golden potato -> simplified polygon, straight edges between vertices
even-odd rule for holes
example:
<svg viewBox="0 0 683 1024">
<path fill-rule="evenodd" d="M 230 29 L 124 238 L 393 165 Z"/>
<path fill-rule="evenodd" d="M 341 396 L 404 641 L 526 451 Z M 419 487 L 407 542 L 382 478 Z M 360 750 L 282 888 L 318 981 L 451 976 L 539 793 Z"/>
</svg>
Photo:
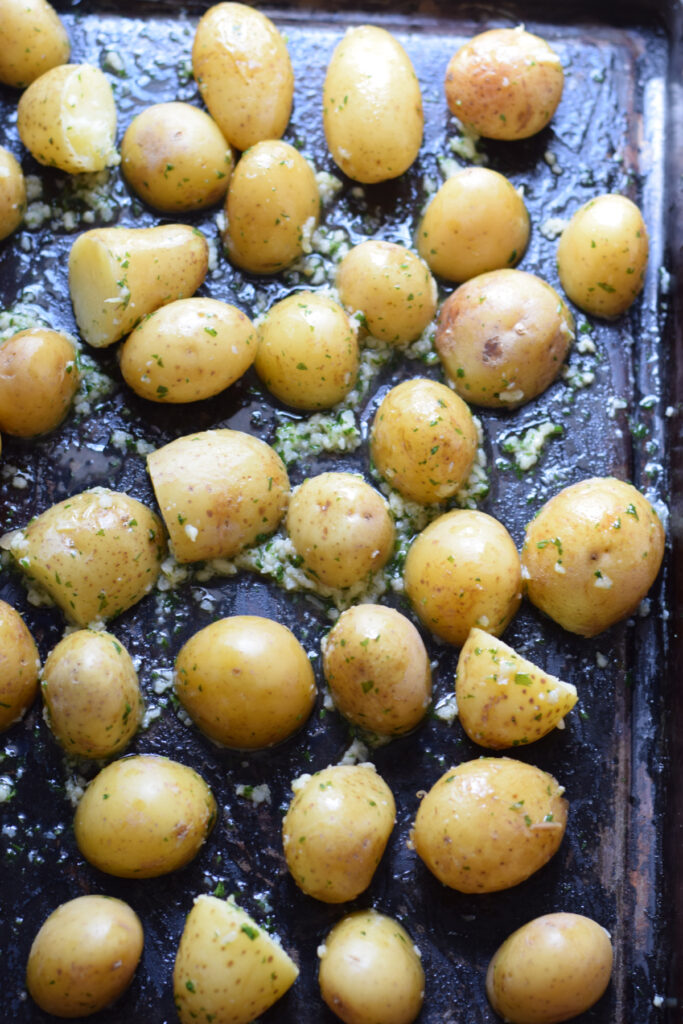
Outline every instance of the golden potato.
<svg viewBox="0 0 683 1024">
<path fill-rule="evenodd" d="M 32 636 L 19 613 L 9 604 L 0 599 L 0 732 L 4 731 L 20 718 L 32 703 L 37 693 L 40 664 L 39 653 Z"/>
<path fill-rule="evenodd" d="M 18 88 L 24 88 L 44 73 L 54 67 L 66 63 L 70 55 L 70 43 L 65 28 L 53 7 L 45 0 L 0 0 L 0 82 Z"/>
<path fill-rule="evenodd" d="M 416 242 L 419 253 L 435 274 L 458 283 L 492 270 L 515 266 L 523 257 L 529 238 L 529 217 L 523 200 L 510 181 L 497 172 L 485 168 L 473 167 L 460 171 L 445 181 L 429 204 L 418 227 Z"/>
<path fill-rule="evenodd" d="M 0 344 L 0 430 L 21 437 L 31 437 L 53 430 L 66 416 L 80 382 L 74 346 L 65 334 L 43 328 L 33 328 L 16 333 Z"/>
<path fill-rule="evenodd" d="M 517 885 L 543 866 L 559 848 L 566 827 L 567 801 L 562 798 L 563 789 L 552 776 L 531 765 L 504 757 L 496 757 L 464 762 L 446 772 L 435 784 L 423 799 L 418 810 L 412 835 L 415 849 L 428 868 L 445 885 L 464 893 L 493 892 Z"/>
<path fill-rule="evenodd" d="M 585 480 L 564 489 L 550 499 L 527 527 L 522 553 L 522 569 L 526 593 L 532 603 L 569 631 L 585 636 L 594 636 L 633 612 L 650 589 L 659 571 L 664 553 L 665 534 L 658 516 L 645 497 L 632 485 L 616 479 L 595 477 Z"/>
<path fill-rule="evenodd" d="M 6 149 L 0 146 L 0 242 L 11 234 L 21 225 L 26 208 L 26 184 L 21 166 L 13 155 Z M 0 39 L 2 30 L 0 26 Z"/>
<path fill-rule="evenodd" d="M 444 501 L 455 494 L 468 478 L 477 453 L 478 435 L 471 413 L 465 402 L 444 385 L 425 378 L 415 378 L 398 384 L 385 395 L 374 417 L 370 438 L 371 457 L 379 473 L 402 495 L 410 500 L 426 504 Z"/>
</svg>

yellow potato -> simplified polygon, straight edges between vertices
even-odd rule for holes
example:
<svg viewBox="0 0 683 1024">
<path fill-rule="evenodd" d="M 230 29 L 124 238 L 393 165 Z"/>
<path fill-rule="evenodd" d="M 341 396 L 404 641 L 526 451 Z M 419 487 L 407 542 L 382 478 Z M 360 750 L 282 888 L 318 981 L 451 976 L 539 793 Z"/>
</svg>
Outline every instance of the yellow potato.
<svg viewBox="0 0 683 1024">
<path fill-rule="evenodd" d="M 97 68 L 86 64 L 64 64 L 47 71 L 29 85 L 19 101 L 17 125 L 21 141 L 39 163 L 74 174 L 99 171 L 120 162 L 115 146 L 116 128 L 116 109 L 111 87 L 104 73 Z"/>
<path fill-rule="evenodd" d="M 33 941 L 27 962 L 26 982 L 29 993 L 42 1010 L 59 1017 L 83 1017 L 103 1009 L 120 997 L 130 984 L 141 957 L 143 946 L 143 930 L 140 920 L 128 904 L 112 897 L 97 895 L 84 895 L 62 904 L 46 919 Z"/>
<path fill-rule="evenodd" d="M 613 478 L 590 478 L 566 488 L 550 498 L 527 527 L 522 554 L 523 575 L 527 597 L 540 609 L 566 629 L 584 636 L 594 636 L 633 612 L 650 589 L 659 571 L 664 553 L 665 534 L 657 514 L 643 495 L 630 484 Z"/>
<path fill-rule="evenodd" d="M 192 52 L 193 71 L 203 100 L 228 141 L 239 150 L 245 150 L 262 140 L 279 139 L 286 129 L 291 112 L 294 81 L 291 63 L 284 40 L 272 21 L 258 10 L 239 3 L 219 3 L 205 12 L 197 27 Z"/>
<path fill-rule="evenodd" d="M 469 131 L 488 138 L 503 140 L 515 140 L 527 138 L 541 131 L 550 121 L 561 99 L 564 81 L 563 69 L 559 58 L 546 41 L 519 26 L 513 29 L 495 29 L 474 36 L 454 54 L 448 65 L 445 81 L 446 100 L 451 111 Z"/>
<path fill-rule="evenodd" d="M 208 267 L 208 244 L 199 231 L 188 226 L 171 224 L 150 228 L 100 228 L 85 232 L 77 238 L 72 247 L 69 259 L 69 287 L 77 324 L 85 340 L 95 347 L 106 347 L 130 332 L 142 318 L 166 303 L 193 295 L 205 278 Z"/>
<path fill-rule="evenodd" d="M 356 329 L 349 317 L 335 301 L 324 295 L 304 291 L 295 293 L 272 306 L 258 328 L 258 347 L 254 366 L 265 386 L 281 401 L 295 408 L 309 410 L 328 408 L 342 400 L 356 383 L 359 361 L 359 354 Z"/>
<path fill-rule="evenodd" d="M 32 703 L 37 693 L 40 664 L 39 652 L 31 634 L 19 613 L 10 605 L 0 599 L 0 732 L 4 731 L 20 718 Z"/>
<path fill-rule="evenodd" d="M 478 511 L 454 510 L 439 517 L 418 535 L 409 549 L 404 568 L 405 591 L 422 623 L 434 633 L 450 643 L 462 646 L 473 627 L 480 626 L 497 636 L 502 633 L 515 614 L 521 601 L 521 570 L 519 557 L 513 541 L 505 527 L 493 517 Z"/>
<path fill-rule="evenodd" d="M 533 742 L 557 727 L 564 726 L 564 717 L 577 702 L 577 692 L 574 686 L 544 672 L 493 635 L 475 628 L 470 633 L 460 653 L 455 683 L 455 692 L 460 722 L 470 739 L 484 747 L 501 749 Z"/>
<path fill-rule="evenodd" d="M 53 648 L 43 667 L 41 688 L 49 726 L 55 737 L 68 754 L 90 758 L 107 758 L 121 752 L 129 743 L 139 728 L 144 708 L 136 671 L 126 649 L 116 637 L 103 631 L 79 630 L 68 635 Z"/>
<path fill-rule="evenodd" d="M 419 954 L 410 936 L 396 920 L 371 909 L 358 911 L 343 918 L 330 932 L 318 952 L 320 957 L 319 981 L 322 998 L 329 1008 L 346 1024 L 411 1024 L 419 1013 L 423 1003 L 425 980 Z"/>
<path fill-rule="evenodd" d="M 647 230 L 640 209 L 626 197 L 616 194 L 606 194 L 595 198 L 578 209 L 563 232 L 557 249 L 557 266 L 561 284 L 569 299 L 583 310 L 598 317 L 616 318 L 630 306 L 642 290 L 649 249 Z"/>
<path fill-rule="evenodd" d="M 209 895 L 200 895 L 194 901 L 194 905 L 186 920 L 176 957 L 173 978 L 174 1000 L 181 1024 L 194 1024 L 198 1021 L 213 1021 L 217 1024 L 249 1024 L 282 997 L 298 977 L 298 968 L 279 943 L 231 900 L 225 901 Z"/>
<path fill-rule="evenodd" d="M 423 799 L 418 810 L 412 835 L 415 849 L 430 871 L 445 885 L 464 893 L 494 892 L 517 885 L 543 866 L 557 851 L 565 832 L 568 802 L 562 798 L 563 789 L 552 776 L 531 765 L 504 757 L 496 757 L 463 762 L 443 775 Z"/>
<path fill-rule="evenodd" d="M 80 626 L 86 626 L 95 619 L 113 619 L 141 599 L 152 589 L 159 575 L 159 565 L 166 551 L 163 528 L 158 518 L 145 505 L 123 493 L 99 487 L 75 495 L 49 508 L 12 536 L 9 542 L 9 549 L 18 566 L 47 592 L 69 620 Z"/>
<path fill-rule="evenodd" d="M 14 156 L 6 149 L 0 146 L 0 241 L 12 234 L 21 224 L 26 208 L 26 186 L 22 168 Z M 0 39 L 2 30 L 0 26 Z"/>
<path fill-rule="evenodd" d="M 487 996 L 496 1013 L 512 1024 L 558 1024 L 585 1012 L 599 1000 L 610 983 L 613 955 L 609 933 L 591 918 L 572 913 L 560 912 L 542 916 L 529 922 L 510 935 L 497 951 L 489 964 L 486 981 Z"/>
<path fill-rule="evenodd" d="M 289 480 L 281 459 L 268 444 L 246 433 L 224 429 L 218 429 L 181 437 L 152 453 L 147 460 L 148 470 L 176 559 L 184 563 L 214 558 L 229 558 L 277 528 L 286 510 L 289 493 Z"/>
<path fill-rule="evenodd" d="M 370 434 L 370 451 L 373 462 L 380 474 L 402 495 L 410 500 L 426 504 L 444 501 L 455 494 L 468 478 L 477 453 L 478 435 L 471 413 L 465 402 L 444 385 L 425 378 L 415 378 L 398 384 L 386 394 L 375 414 Z"/>
<path fill-rule="evenodd" d="M 390 789 L 371 764 L 331 766 L 311 776 L 305 775 L 293 783 L 294 796 L 283 821 L 283 845 L 288 868 L 299 888 L 308 895 L 327 903 L 341 903 L 355 898 L 369 886 L 386 846 L 395 821 L 396 811 L 394 799 Z"/>
<path fill-rule="evenodd" d="M 302 255 L 305 245 L 318 223 L 320 212 L 320 196 L 314 173 L 310 165 L 293 146 L 281 141 L 263 141 L 250 148 L 240 159 L 230 181 L 225 208 L 226 224 L 223 238 L 231 262 L 242 269 L 257 274 L 273 274 L 287 267 Z"/>
<path fill-rule="evenodd" d="M 34 328 L 19 332 L 0 344 L 0 430 L 21 437 L 31 437 L 53 430 L 65 418 L 80 382 L 74 346 L 67 336 L 62 333 L 42 328 Z"/>
<path fill-rule="evenodd" d="M 306 652 L 289 629 L 277 622 L 257 616 L 234 616 L 218 620 L 193 635 L 181 649 L 176 660 L 174 682 L 176 696 L 197 726 L 212 739 L 230 748 L 255 749 L 269 747 L 281 742 L 301 728 L 311 712 L 316 695 L 315 677 Z"/>
<path fill-rule="evenodd" d="M 143 398 L 156 402 L 177 403 L 196 401 L 218 394 L 242 376 L 253 362 L 257 349 L 251 320 L 233 305 L 208 298 L 189 298 L 171 302 L 157 310 L 139 324 L 123 344 L 120 355 L 121 372 L 128 385 Z"/>
<path fill-rule="evenodd" d="M 503 269 L 480 275 L 457 288 L 448 298 L 441 308 L 436 336 L 436 348 L 445 370 L 456 391 L 470 403 L 493 408 L 516 408 L 545 391 L 559 373 L 575 335 L 573 318 L 568 308 L 554 289 L 535 275 L 512 269 Z"/>
<path fill-rule="evenodd" d="M 462 282 L 483 273 L 497 269 L 515 266 L 523 257 L 529 238 L 529 217 L 522 198 L 509 180 L 497 172 L 485 168 L 473 167 L 458 172 L 444 183 L 430 202 L 418 228 L 416 240 L 419 253 L 435 274 L 454 282 Z"/>
<path fill-rule="evenodd" d="M 191 768 L 166 758 L 148 754 L 122 758 L 105 767 L 89 784 L 78 806 L 74 821 L 75 838 L 82 855 L 99 870 L 119 877 L 130 878 L 156 877 L 181 868 L 196 856 L 215 823 L 216 805 L 210 789 L 200 775 Z"/>
<path fill-rule="evenodd" d="M 233 165 L 233 157 L 231 149 L 217 125 L 206 113 L 187 103 L 171 102 L 151 105 L 135 117 L 127 129 L 121 144 L 121 168 L 127 181 L 137 194 L 155 208 L 166 212 L 200 210 L 219 202 L 226 194 Z"/>
<path fill-rule="evenodd" d="M 44 0 L 0 0 L 0 82 L 19 88 L 23 88 L 50 69 L 67 62 L 70 55 L 70 44 L 65 28 L 53 7 Z"/>
<path fill-rule="evenodd" d="M 305 480 L 292 496 L 286 522 L 287 530 L 297 552 L 303 560 L 302 568 L 309 575 L 330 587 L 348 587 L 382 568 L 393 554 L 395 531 L 387 504 L 383 496 L 361 478 L 351 473 L 325 473 Z"/>
</svg>

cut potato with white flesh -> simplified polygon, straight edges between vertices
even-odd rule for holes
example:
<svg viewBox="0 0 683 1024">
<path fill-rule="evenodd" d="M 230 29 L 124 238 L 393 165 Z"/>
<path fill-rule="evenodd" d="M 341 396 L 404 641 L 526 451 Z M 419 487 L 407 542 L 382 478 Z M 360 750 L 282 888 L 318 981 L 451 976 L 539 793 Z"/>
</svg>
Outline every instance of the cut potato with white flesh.
<svg viewBox="0 0 683 1024">
<path fill-rule="evenodd" d="M 578 699 L 576 688 L 543 671 L 496 637 L 475 627 L 470 633 L 460 653 L 457 669 L 455 688 L 459 719 L 469 738 L 483 747 L 499 749 L 531 743 L 561 724 Z"/>
<path fill-rule="evenodd" d="M 208 245 L 201 232 L 186 225 L 171 224 L 150 228 L 102 228 L 85 232 L 73 244 L 69 259 L 69 287 L 77 324 L 84 339 L 94 347 L 107 347 L 130 332 L 142 318 L 171 301 L 192 296 L 203 281 L 208 268 Z"/>
</svg>

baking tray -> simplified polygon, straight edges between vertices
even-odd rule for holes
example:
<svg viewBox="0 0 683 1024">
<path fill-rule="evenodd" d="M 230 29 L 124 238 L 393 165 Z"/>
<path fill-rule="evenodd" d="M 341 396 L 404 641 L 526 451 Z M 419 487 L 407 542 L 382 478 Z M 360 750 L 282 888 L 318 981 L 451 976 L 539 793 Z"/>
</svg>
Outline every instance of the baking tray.
<svg viewBox="0 0 683 1024">
<path fill-rule="evenodd" d="M 312 655 L 320 684 L 319 642 L 331 623 L 324 601 L 288 592 L 256 574 L 184 583 L 165 593 L 154 593 L 109 626 L 138 659 L 146 701 L 160 713 L 135 739 L 131 751 L 164 753 L 196 767 L 213 787 L 220 810 L 215 830 L 195 861 L 177 874 L 143 881 L 117 880 L 85 864 L 75 845 L 67 783 L 94 772 L 66 762 L 44 724 L 38 702 L 0 741 L 0 773 L 14 793 L 0 808 L 0 1020 L 48 1022 L 24 991 L 24 969 L 32 938 L 50 909 L 82 893 L 105 893 L 127 899 L 143 920 L 146 948 L 132 988 L 97 1020 L 161 1024 L 174 1022 L 171 976 L 177 942 L 194 895 L 215 890 L 232 892 L 258 922 L 272 924 L 302 969 L 289 994 L 261 1018 L 271 1024 L 335 1021 L 318 996 L 316 947 L 343 911 L 371 905 L 402 920 L 422 951 L 427 985 L 421 1024 L 494 1024 L 484 993 L 485 965 L 504 937 L 535 915 L 561 909 L 592 915 L 611 931 L 616 951 L 613 980 L 603 1000 L 579 1019 L 587 1024 L 649 1024 L 681 1021 L 677 950 L 683 950 L 680 866 L 683 796 L 674 776 L 683 746 L 683 702 L 676 684 L 683 653 L 678 628 L 683 600 L 683 559 L 670 556 L 663 571 L 649 596 L 649 611 L 590 640 L 569 636 L 525 603 L 504 639 L 579 688 L 580 702 L 564 729 L 514 754 L 555 774 L 566 788 L 571 816 L 561 850 L 546 867 L 516 889 L 484 896 L 466 896 L 443 888 L 405 846 L 419 797 L 449 765 L 481 755 L 459 727 L 431 715 L 416 732 L 369 753 L 396 795 L 398 819 L 384 859 L 368 891 L 347 907 L 329 907 L 301 895 L 286 872 L 278 833 L 292 778 L 338 761 L 355 738 L 340 717 L 319 701 L 303 732 L 275 750 L 247 755 L 218 749 L 179 719 L 167 692 L 156 693 L 183 640 L 217 616 L 260 613 L 290 625 Z M 681 12 L 678 3 L 555 3 L 552 12 L 534 2 L 493 7 L 442 2 L 264 7 L 286 34 L 297 78 L 293 117 L 285 137 L 312 157 L 318 169 L 338 173 L 324 146 L 319 96 L 329 54 L 347 26 L 371 21 L 393 30 L 415 63 L 425 102 L 425 139 L 418 161 L 399 181 L 354 192 L 350 181 L 326 211 L 325 222 L 346 231 L 352 243 L 372 235 L 408 244 L 428 188 L 448 173 L 449 139 L 456 134 L 441 92 L 445 64 L 458 45 L 477 30 L 525 23 L 557 48 L 567 72 L 564 99 L 549 129 L 525 143 L 479 143 L 490 165 L 523 186 L 534 229 L 522 266 L 557 286 L 555 243 L 540 230 L 549 217 L 564 217 L 597 192 L 619 190 L 641 203 L 650 232 L 651 252 L 643 297 L 613 325 L 579 315 L 596 347 L 595 355 L 574 350 L 569 361 L 573 383 L 562 381 L 514 414 L 482 412 L 491 491 L 480 507 L 500 518 L 520 545 L 525 524 L 551 492 L 589 475 L 614 473 L 672 505 L 669 536 L 680 556 L 683 465 L 679 412 L 683 398 L 680 296 L 666 282 L 677 281 L 681 222 Z M 111 388 L 103 394 L 94 375 L 90 405 L 36 443 L 3 438 L 0 525 L 11 530 L 51 504 L 91 485 L 106 484 L 155 505 L 141 450 L 198 429 L 229 425 L 272 441 L 279 411 L 251 374 L 216 399 L 184 407 L 162 408 L 132 396 L 122 383 L 113 351 L 88 353 Z M 72 59 L 100 64 L 113 81 L 121 134 L 137 110 L 161 99 L 199 100 L 188 70 L 193 26 L 207 4 L 109 3 L 58 3 L 72 40 Z M 14 236 L 0 248 L 0 305 L 40 315 L 53 327 L 75 332 L 66 279 L 66 258 L 76 232 L 90 226 L 79 217 L 75 230 L 53 221 Z M 222 257 L 200 292 L 252 311 L 305 284 L 304 279 L 261 279 L 239 274 Z M 32 605 L 19 578 L 6 567 L 0 577 L 0 595 L 22 610 L 44 657 L 64 632 L 57 610 Z M 38 167 L 21 148 L 16 136 L 16 92 L 1 89 L 0 140 L 20 156 L 26 173 L 40 174 L 47 201 L 61 201 L 65 176 Z M 563 425 L 532 470 L 516 474 L 502 446 L 508 437 L 550 419 Z M 378 401 L 392 383 L 415 374 L 440 378 L 439 366 L 398 358 L 381 369 L 356 416 L 365 435 Z M 364 445 L 357 455 L 321 454 L 290 465 L 291 482 L 327 469 L 358 468 L 371 479 Z M 114 174 L 112 223 L 146 226 L 161 220 L 132 197 Z M 451 693 L 457 651 L 426 637 L 433 660 L 437 703 Z M 269 785 L 271 800 L 257 805 L 236 795 L 237 784 Z M 217 239 L 214 212 L 185 219 Z M 410 615 L 401 596 L 382 598 Z"/>
</svg>

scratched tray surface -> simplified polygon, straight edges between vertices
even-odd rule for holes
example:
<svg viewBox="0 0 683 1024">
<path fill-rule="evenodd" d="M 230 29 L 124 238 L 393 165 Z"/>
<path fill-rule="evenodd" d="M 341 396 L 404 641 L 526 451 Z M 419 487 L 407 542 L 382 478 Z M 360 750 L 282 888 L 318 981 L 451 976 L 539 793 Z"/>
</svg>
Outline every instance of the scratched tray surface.
<svg viewBox="0 0 683 1024">
<path fill-rule="evenodd" d="M 580 1019 L 598 1024 L 654 1021 L 653 994 L 664 990 L 667 954 L 658 827 L 664 812 L 658 666 L 667 640 L 662 581 L 650 595 L 651 612 L 589 641 L 569 636 L 525 603 L 504 639 L 579 689 L 580 703 L 565 727 L 528 748 L 516 748 L 515 755 L 554 773 L 566 788 L 571 807 L 567 833 L 557 857 L 524 884 L 505 892 L 475 898 L 444 889 L 405 846 L 419 798 L 449 766 L 482 754 L 454 724 L 430 716 L 416 732 L 369 753 L 395 794 L 399 816 L 385 856 L 369 889 L 350 906 L 330 907 L 301 895 L 285 869 L 279 829 L 293 777 L 338 761 L 354 739 L 346 723 L 320 700 L 302 732 L 276 750 L 248 755 L 218 749 L 178 718 L 167 692 L 158 693 L 158 669 L 169 670 L 183 641 L 216 617 L 258 613 L 289 624 L 309 652 L 321 684 L 319 644 L 331 621 L 325 601 L 284 590 L 256 573 L 201 583 L 192 578 L 169 592 L 155 592 L 110 625 L 140 662 L 141 686 L 156 717 L 136 738 L 130 751 L 163 753 L 196 767 L 212 786 L 220 809 L 216 828 L 195 861 L 177 874 L 139 882 L 110 878 L 87 865 L 76 848 L 66 782 L 96 769 L 67 763 L 43 722 L 39 704 L 0 739 L 0 774 L 13 793 L 0 807 L 0 1018 L 19 1022 L 48 1020 L 23 990 L 25 964 L 32 938 L 48 912 L 65 900 L 90 891 L 123 897 L 138 912 L 146 932 L 143 958 L 129 993 L 96 1020 L 160 1023 L 174 1021 L 171 974 L 177 943 L 194 895 L 217 890 L 233 893 L 258 922 L 273 926 L 302 970 L 289 994 L 262 1018 L 272 1024 L 335 1020 L 318 996 L 316 949 L 331 925 L 352 907 L 373 906 L 402 920 L 422 951 L 427 983 L 422 1024 L 494 1022 L 484 991 L 485 965 L 510 931 L 538 914 L 561 909 L 590 914 L 612 931 L 616 955 L 613 983 L 602 1001 Z M 525 524 L 551 492 L 591 474 L 613 474 L 633 480 L 655 500 L 667 492 L 660 382 L 662 295 L 662 159 L 667 38 L 657 26 L 585 22 L 556 25 L 527 23 L 555 46 L 566 69 L 565 96 L 549 130 L 519 144 L 478 143 L 490 166 L 523 186 L 534 229 L 522 266 L 557 285 L 554 242 L 539 229 L 550 218 L 566 216 L 596 193 L 617 189 L 642 202 L 651 235 L 652 254 L 643 298 L 630 313 L 611 326 L 577 315 L 596 351 L 571 352 L 569 377 L 514 414 L 482 413 L 491 492 L 479 507 L 501 519 L 521 545 Z M 108 485 L 155 504 L 138 441 L 158 446 L 193 430 L 227 425 L 271 441 L 283 413 L 250 373 L 229 391 L 207 402 L 168 409 L 137 399 L 121 382 L 114 351 L 89 353 L 110 385 L 51 435 L 32 443 L 3 437 L 0 526 L 11 530 L 58 500 L 93 485 Z M 422 83 L 426 137 L 418 161 L 398 182 L 360 190 L 349 180 L 323 213 L 326 226 L 343 229 L 352 243 L 375 236 L 409 244 L 428 191 L 442 182 L 450 160 L 466 165 L 447 144 L 458 134 L 441 94 L 444 68 L 458 44 L 483 26 L 515 25 L 513 21 L 372 15 L 403 41 Z M 74 59 L 101 65 L 112 81 L 119 114 L 119 139 L 134 114 L 151 102 L 177 98 L 199 103 L 188 65 L 195 19 L 158 3 L 149 16 L 106 13 L 95 4 L 64 13 Z M 67 254 L 77 231 L 92 226 L 78 216 L 75 231 L 53 220 L 15 235 L 0 251 L 0 301 L 5 311 L 21 306 L 57 328 L 75 332 L 66 279 Z M 337 173 L 324 145 L 319 98 L 326 64 L 345 27 L 363 18 L 276 8 L 274 18 L 286 34 L 297 78 L 293 116 L 285 138 L 302 148 L 319 169 Z M 220 254 L 201 292 L 255 313 L 307 281 L 290 275 L 264 280 L 237 273 Z M 0 595 L 21 609 L 45 656 L 64 631 L 57 610 L 32 606 L 18 577 L 5 567 L 0 578 Z M 400 378 L 426 374 L 441 380 L 440 366 L 397 357 L 380 370 L 356 415 L 364 436 L 382 394 Z M 15 93 L 1 90 L 2 143 L 21 154 L 25 172 L 40 175 L 47 203 L 64 196 L 65 176 L 38 167 L 21 149 L 16 136 Z M 516 472 L 504 440 L 548 421 L 562 426 L 530 472 Z M 116 170 L 110 180 L 115 224 L 148 226 L 161 219 L 130 195 Z M 289 466 L 293 485 L 314 472 L 343 467 L 369 473 L 365 444 L 352 456 L 320 455 Z M 425 637 L 435 664 L 435 700 L 451 693 L 458 651 Z M 236 785 L 268 784 L 271 802 L 255 804 L 237 795 Z M 216 211 L 187 219 L 217 241 Z M 391 592 L 383 599 L 410 615 L 405 599 Z"/>
</svg>

